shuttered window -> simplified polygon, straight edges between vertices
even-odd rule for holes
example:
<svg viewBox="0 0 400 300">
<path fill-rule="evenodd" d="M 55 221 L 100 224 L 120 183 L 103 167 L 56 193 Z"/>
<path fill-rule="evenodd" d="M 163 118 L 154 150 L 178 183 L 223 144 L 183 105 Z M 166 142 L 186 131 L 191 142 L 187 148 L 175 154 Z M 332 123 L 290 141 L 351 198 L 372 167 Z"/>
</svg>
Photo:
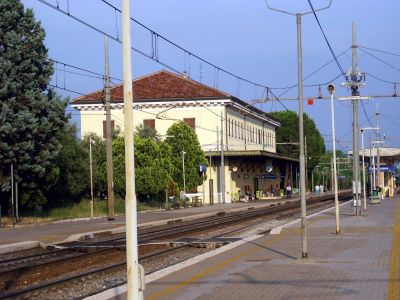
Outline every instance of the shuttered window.
<svg viewBox="0 0 400 300">
<path fill-rule="evenodd" d="M 143 123 L 144 127 L 151 128 L 151 129 L 155 129 L 155 119 L 147 119 L 143 120 Z"/>
<path fill-rule="evenodd" d="M 195 118 L 185 118 L 183 119 L 184 123 L 185 123 L 190 126 L 194 131 L 195 129 Z"/>
</svg>

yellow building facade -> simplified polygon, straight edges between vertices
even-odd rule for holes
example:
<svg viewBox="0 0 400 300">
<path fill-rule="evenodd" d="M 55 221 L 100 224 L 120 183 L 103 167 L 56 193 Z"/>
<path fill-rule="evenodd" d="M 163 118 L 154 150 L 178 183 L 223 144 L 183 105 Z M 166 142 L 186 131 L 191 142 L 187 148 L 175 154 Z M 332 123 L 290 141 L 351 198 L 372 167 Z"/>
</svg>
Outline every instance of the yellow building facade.
<svg viewBox="0 0 400 300">
<path fill-rule="evenodd" d="M 275 130 L 281 124 L 277 120 L 237 98 L 182 76 L 165 71 L 161 71 L 133 80 L 134 102 L 134 127 L 142 124 L 156 130 L 161 137 L 165 135 L 169 127 L 175 122 L 185 122 L 194 129 L 202 148 L 205 152 L 209 162 L 204 184 L 198 187 L 196 195 L 200 197 L 204 203 L 229 203 L 238 199 L 240 194 L 256 195 L 256 191 L 273 191 L 282 188 L 282 181 L 288 181 L 291 175 L 287 174 L 288 164 L 297 164 L 297 160 L 276 155 Z M 81 128 L 80 133 L 82 137 L 90 133 L 105 137 L 105 112 L 101 90 L 73 100 L 72 107 L 80 111 Z M 122 84 L 111 88 L 111 116 L 113 129 L 123 129 L 124 123 L 122 89 Z M 221 147 L 222 143 L 224 152 L 224 166 L 222 175 L 221 168 Z M 220 178 L 224 178 L 224 188 Z M 287 172 L 283 177 L 282 170 Z M 225 193 L 220 192 L 224 189 Z"/>
</svg>

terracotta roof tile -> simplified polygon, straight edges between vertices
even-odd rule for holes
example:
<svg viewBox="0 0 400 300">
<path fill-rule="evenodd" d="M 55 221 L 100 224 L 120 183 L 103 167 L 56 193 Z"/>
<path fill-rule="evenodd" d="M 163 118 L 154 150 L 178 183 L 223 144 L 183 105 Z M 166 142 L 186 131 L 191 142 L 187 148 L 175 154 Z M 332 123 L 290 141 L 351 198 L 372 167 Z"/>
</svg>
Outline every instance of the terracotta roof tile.
<svg viewBox="0 0 400 300">
<path fill-rule="evenodd" d="M 150 74 L 132 81 L 133 87 L 133 98 L 135 102 L 154 101 L 163 101 L 184 100 L 193 99 L 197 100 L 202 99 L 229 99 L 245 107 L 247 107 L 258 114 L 266 116 L 270 119 L 279 123 L 279 121 L 266 113 L 253 106 L 249 106 L 249 104 L 231 95 L 205 85 L 188 78 L 163 70 L 158 72 Z M 72 104 L 96 104 L 101 103 L 104 98 L 102 89 L 77 98 L 72 101 Z M 111 102 L 123 102 L 123 84 L 119 84 L 111 88 Z"/>
<path fill-rule="evenodd" d="M 196 99 L 209 98 L 230 98 L 232 96 L 185 77 L 168 72 L 163 70 L 137 79 L 133 81 L 133 95 L 134 101 L 158 100 L 175 99 L 188 99 L 192 98 Z M 103 92 L 101 90 L 80 97 L 73 100 L 73 104 L 88 103 L 96 103 L 101 102 L 103 98 Z M 123 84 L 119 84 L 111 88 L 111 101 L 123 101 Z"/>
</svg>

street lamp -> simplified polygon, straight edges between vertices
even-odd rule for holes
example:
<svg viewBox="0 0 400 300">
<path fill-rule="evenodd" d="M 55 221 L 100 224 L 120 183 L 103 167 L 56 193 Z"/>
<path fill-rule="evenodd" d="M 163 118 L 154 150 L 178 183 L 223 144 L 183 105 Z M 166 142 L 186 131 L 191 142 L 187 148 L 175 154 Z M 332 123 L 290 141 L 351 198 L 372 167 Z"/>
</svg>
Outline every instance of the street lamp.
<svg viewBox="0 0 400 300">
<path fill-rule="evenodd" d="M 302 50 L 301 27 L 301 16 L 309 14 L 313 12 L 313 11 L 310 11 L 302 13 L 294 13 L 275 8 L 269 6 L 268 1 L 266 1 L 267 7 L 271 10 L 286 14 L 291 15 L 296 17 L 297 29 L 297 45 L 298 67 L 298 91 L 299 113 L 299 134 L 300 152 L 299 156 L 300 168 L 300 188 L 301 210 L 301 221 L 302 243 L 302 260 L 308 257 L 307 245 L 306 206 L 306 198 L 305 175 L 304 136 L 303 113 L 303 89 L 302 66 Z M 332 0 L 330 0 L 329 4 L 325 7 L 314 11 L 319 11 L 326 9 L 330 7 Z"/>
<path fill-rule="evenodd" d="M 331 98 L 331 113 L 332 135 L 332 141 L 333 163 L 333 181 L 335 200 L 335 207 L 336 229 L 336 234 L 340 234 L 339 215 L 339 210 L 338 189 L 337 179 L 336 160 L 336 153 L 335 136 L 335 132 L 334 111 L 334 99 L 335 87 L 333 84 L 329 84 L 327 87 L 329 94 L 330 92 Z"/>
<path fill-rule="evenodd" d="M 369 130 L 379 130 L 379 128 L 371 127 L 360 128 L 362 140 L 362 158 L 363 176 L 363 190 L 364 204 L 364 208 L 365 212 L 367 210 L 366 199 L 366 187 L 365 168 L 365 157 L 364 138 L 364 131 Z M 370 160 L 371 162 L 371 158 L 370 156 Z M 371 184 L 372 186 L 372 183 Z M 372 196 L 372 193 L 371 194 Z"/>
<path fill-rule="evenodd" d="M 182 161 L 183 177 L 183 190 L 184 194 L 186 194 L 186 190 L 185 175 L 185 156 L 186 152 L 185 151 L 181 151 L 182 157 Z"/>
</svg>

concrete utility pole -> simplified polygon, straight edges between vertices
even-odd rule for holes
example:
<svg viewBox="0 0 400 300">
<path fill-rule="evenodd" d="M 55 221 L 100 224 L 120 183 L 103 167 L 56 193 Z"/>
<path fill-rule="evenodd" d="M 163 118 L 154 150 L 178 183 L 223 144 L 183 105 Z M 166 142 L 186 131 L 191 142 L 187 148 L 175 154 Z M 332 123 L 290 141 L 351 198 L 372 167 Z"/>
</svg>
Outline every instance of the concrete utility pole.
<svg viewBox="0 0 400 300">
<path fill-rule="evenodd" d="M 358 70 L 357 54 L 356 33 L 356 28 L 354 22 L 352 25 L 352 66 L 350 70 L 346 75 L 346 82 L 341 85 L 343 85 L 351 88 L 352 93 L 353 117 L 353 184 L 352 182 L 353 187 L 354 207 L 356 215 L 361 215 L 361 199 L 360 201 L 361 186 L 359 178 L 360 173 L 359 168 L 359 135 L 358 112 L 358 101 L 362 100 L 358 89 L 364 85 L 363 81 L 364 77 L 362 73 Z"/>
<path fill-rule="evenodd" d="M 127 272 L 128 300 L 138 300 L 143 297 L 141 292 L 144 288 L 144 285 L 139 286 L 139 269 L 138 254 L 137 231 L 137 206 L 135 186 L 134 146 L 133 113 L 133 91 L 132 86 L 131 41 L 130 14 L 130 0 L 122 0 L 122 9 L 123 63 L 124 85 L 124 124 L 125 146 L 125 161 L 126 183 L 126 195 L 125 199 L 126 213 L 126 241 L 127 263 Z M 142 274 L 141 279 L 145 275 Z"/>
<path fill-rule="evenodd" d="M 302 66 L 302 49 L 301 26 L 301 20 L 302 16 L 312 13 L 314 11 L 310 11 L 302 13 L 294 13 L 274 8 L 270 6 L 266 0 L 267 7 L 271 10 L 286 14 L 291 15 L 296 17 L 297 29 L 297 46 L 298 68 L 298 83 L 299 121 L 299 134 L 300 152 L 299 156 L 300 166 L 300 188 L 301 210 L 301 221 L 302 243 L 302 259 L 308 258 L 307 241 L 306 211 L 306 196 L 305 173 L 304 141 L 303 113 L 303 89 Z M 331 0 L 327 6 L 317 10 L 315 12 L 327 9 L 330 7 L 332 0 Z"/>
<path fill-rule="evenodd" d="M 14 168 L 12 163 L 11 166 L 11 175 L 10 173 L 11 180 L 11 194 L 12 216 L 12 222 L 14 228 L 15 226 L 15 221 L 14 204 Z"/>
<path fill-rule="evenodd" d="M 307 136 L 304 136 L 304 148 L 305 164 L 305 181 L 306 193 L 308 189 L 308 163 L 307 146 Z"/>
<path fill-rule="evenodd" d="M 19 218 L 19 204 L 18 187 L 18 182 L 15 182 L 15 201 L 16 205 L 15 203 L 16 211 L 16 221 L 18 224 Z"/>
<path fill-rule="evenodd" d="M 369 130 L 379 130 L 379 128 L 377 127 L 366 127 L 360 129 L 362 140 L 362 165 L 363 171 L 362 169 L 363 175 L 363 193 L 364 211 L 368 210 L 367 209 L 366 200 L 366 184 L 365 165 L 365 157 L 364 138 L 364 131 Z M 370 143 L 370 167 L 371 165 L 371 158 L 372 160 L 371 153 L 371 140 Z M 371 179 L 371 196 L 372 194 L 372 185 L 373 187 L 372 180 L 372 176 Z M 371 169 L 371 173 L 372 175 L 372 171 Z"/>
<path fill-rule="evenodd" d="M 106 122 L 106 141 L 107 163 L 107 176 L 108 198 L 108 221 L 115 221 L 114 204 L 113 181 L 113 168 L 112 147 L 111 124 L 110 86 L 109 64 L 108 45 L 108 39 L 105 35 L 104 41 L 105 49 L 105 90 Z"/>
<path fill-rule="evenodd" d="M 381 144 L 377 143 L 377 183 L 378 189 L 381 185 L 380 174 L 380 145 Z M 376 128 L 381 128 L 380 127 L 380 120 L 379 107 L 377 102 L 376 105 Z M 376 131 L 376 140 L 379 141 L 380 141 L 380 130 L 378 129 Z"/>
<path fill-rule="evenodd" d="M 220 154 L 221 154 L 220 174 L 220 183 L 221 199 L 221 203 L 225 203 L 225 176 L 224 157 L 224 129 L 223 131 L 224 125 L 224 121 L 223 114 L 221 111 L 221 150 Z"/>
<path fill-rule="evenodd" d="M 300 164 L 300 187 L 301 209 L 301 220 L 302 242 L 302 259 L 308 258 L 307 241 L 306 211 L 306 197 L 305 174 L 305 168 L 304 145 L 304 132 L 303 109 L 303 89 L 302 66 L 302 50 L 301 27 L 301 14 L 296 14 L 297 26 L 297 39 L 298 61 L 298 85 L 299 119 L 299 134 L 300 152 L 299 156 Z"/>
<path fill-rule="evenodd" d="M 91 199 L 90 203 L 91 213 L 91 219 L 93 219 L 94 215 L 94 203 L 93 186 L 93 180 L 92 155 L 92 140 L 90 136 L 89 138 L 89 151 L 90 169 L 90 191 Z"/>
<path fill-rule="evenodd" d="M 185 156 L 186 152 L 185 151 L 181 151 L 182 157 L 182 163 L 183 185 L 183 191 L 186 196 L 186 188 L 185 173 Z"/>
</svg>

